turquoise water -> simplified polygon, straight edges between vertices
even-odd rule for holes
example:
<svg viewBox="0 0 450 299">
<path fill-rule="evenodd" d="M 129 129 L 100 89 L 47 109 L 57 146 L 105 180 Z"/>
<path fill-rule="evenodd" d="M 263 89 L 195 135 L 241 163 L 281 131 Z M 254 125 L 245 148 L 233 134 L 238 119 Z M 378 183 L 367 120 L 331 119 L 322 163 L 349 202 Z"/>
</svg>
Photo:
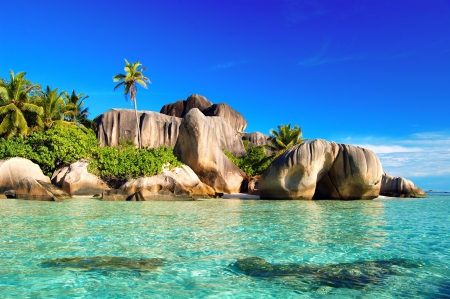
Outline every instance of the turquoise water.
<svg viewBox="0 0 450 299">
<path fill-rule="evenodd" d="M 104 202 L 94 199 L 73 199 L 62 202 L 39 202 L 9 199 L 0 201 L 0 298 L 267 298 L 353 298 L 450 298 L 450 195 L 434 194 L 425 199 L 386 199 L 370 201 L 266 201 L 221 199 L 192 202 Z"/>
</svg>

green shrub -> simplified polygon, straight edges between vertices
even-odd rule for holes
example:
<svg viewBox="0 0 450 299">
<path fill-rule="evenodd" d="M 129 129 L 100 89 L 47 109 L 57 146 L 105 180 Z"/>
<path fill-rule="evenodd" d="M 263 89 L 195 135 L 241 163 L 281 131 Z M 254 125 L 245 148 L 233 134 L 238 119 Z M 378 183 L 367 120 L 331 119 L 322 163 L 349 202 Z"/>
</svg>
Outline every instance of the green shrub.
<svg viewBox="0 0 450 299">
<path fill-rule="evenodd" d="M 173 154 L 172 149 L 164 147 L 157 149 L 138 149 L 132 146 L 123 145 L 116 147 L 98 147 L 92 154 L 89 166 L 90 172 L 99 176 L 107 182 L 117 181 L 124 182 L 130 179 L 142 176 L 152 176 L 160 173 L 165 165 L 169 165 L 171 169 L 182 165 Z"/>
<path fill-rule="evenodd" d="M 30 135 L 25 139 L 18 137 L 14 137 L 9 140 L 2 139 L 0 143 L 0 159 L 5 159 L 15 157 L 21 157 L 26 158 L 39 165 L 45 175 L 51 176 L 53 172 L 57 167 L 74 162 L 81 158 L 86 158 L 90 156 L 92 151 L 98 146 L 98 142 L 93 132 L 86 133 L 75 126 L 63 126 L 57 125 L 46 131 L 42 131 L 36 132 Z"/>
<path fill-rule="evenodd" d="M 248 177 L 259 175 L 266 169 L 273 160 L 270 156 L 265 153 L 263 146 L 250 146 L 248 141 L 245 139 L 244 144 L 247 154 L 247 156 L 238 158 L 234 156 L 230 153 L 225 150 L 223 151 L 229 159 L 237 166 L 246 173 Z"/>
</svg>

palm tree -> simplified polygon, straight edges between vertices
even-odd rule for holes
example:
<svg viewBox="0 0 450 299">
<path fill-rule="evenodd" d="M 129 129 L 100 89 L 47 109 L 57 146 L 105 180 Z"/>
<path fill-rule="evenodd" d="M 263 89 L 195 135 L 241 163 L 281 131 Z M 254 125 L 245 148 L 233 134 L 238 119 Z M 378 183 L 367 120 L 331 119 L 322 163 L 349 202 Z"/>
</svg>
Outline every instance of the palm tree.
<svg viewBox="0 0 450 299">
<path fill-rule="evenodd" d="M 67 92 L 64 92 L 64 98 L 66 106 L 65 108 L 64 115 L 65 120 L 74 123 L 82 129 L 84 130 L 89 129 L 95 129 L 95 123 L 91 120 L 88 119 L 89 112 L 87 107 L 85 108 L 83 107 L 85 98 L 86 99 L 90 97 L 82 93 L 76 94 L 75 90 L 73 90 L 70 96 Z"/>
<path fill-rule="evenodd" d="M 15 75 L 13 71 L 10 71 L 10 81 L 2 80 L 0 82 L 0 136 L 4 136 L 8 139 L 15 135 L 21 135 L 26 136 L 30 130 L 29 125 L 32 124 L 40 128 L 44 126 L 41 117 L 43 114 L 43 108 L 35 104 L 30 102 L 30 95 L 40 89 L 40 86 L 33 84 L 24 78 L 26 74 L 25 72 L 21 72 Z"/>
<path fill-rule="evenodd" d="M 266 147 L 273 152 L 272 156 L 275 157 L 279 156 L 287 150 L 295 145 L 303 143 L 306 139 L 302 138 L 302 129 L 296 125 L 291 129 L 291 124 L 286 125 L 278 125 L 278 132 L 273 129 L 269 132 L 274 136 L 269 137 L 269 145 Z"/>
<path fill-rule="evenodd" d="M 147 69 L 141 65 L 139 61 L 135 62 L 131 64 L 125 59 L 126 65 L 124 69 L 126 74 L 118 74 L 113 77 L 113 82 L 120 82 L 115 86 L 114 91 L 118 88 L 123 85 L 125 97 L 126 101 L 129 96 L 133 104 L 134 102 L 134 107 L 136 119 L 136 123 L 138 135 L 138 147 L 141 148 L 141 140 L 139 123 L 137 113 L 137 103 L 136 99 L 137 87 L 136 83 L 139 83 L 142 87 L 147 88 L 146 82 L 151 83 L 150 78 L 145 77 L 142 72 Z"/>
<path fill-rule="evenodd" d="M 65 92 L 58 93 L 58 88 L 52 90 L 47 84 L 46 90 L 36 99 L 35 103 L 43 108 L 43 113 L 42 117 L 44 124 L 44 129 L 49 129 L 55 124 L 62 124 L 64 121 L 64 114 L 66 104 L 65 103 L 62 96 Z"/>
</svg>

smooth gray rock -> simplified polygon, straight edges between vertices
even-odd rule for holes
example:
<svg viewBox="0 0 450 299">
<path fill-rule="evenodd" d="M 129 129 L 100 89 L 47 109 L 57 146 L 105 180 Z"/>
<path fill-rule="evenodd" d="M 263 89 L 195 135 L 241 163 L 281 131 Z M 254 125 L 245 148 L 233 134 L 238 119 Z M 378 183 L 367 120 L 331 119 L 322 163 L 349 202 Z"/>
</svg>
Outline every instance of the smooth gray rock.
<svg viewBox="0 0 450 299">
<path fill-rule="evenodd" d="M 53 201 L 58 201 L 70 198 L 70 195 L 62 190 L 55 186 L 50 183 L 38 180 L 31 177 L 27 177 L 19 181 L 16 190 L 16 198 L 30 200 Z"/>
<path fill-rule="evenodd" d="M 71 195 L 86 195 L 91 196 L 98 193 L 100 194 L 105 190 L 109 189 L 108 185 L 102 180 L 94 174 L 89 173 L 87 167 L 89 163 L 82 159 L 74 163 L 69 166 L 55 171 L 52 177 L 52 183 L 59 187 L 63 190 Z"/>
<path fill-rule="evenodd" d="M 135 144 L 138 144 L 138 138 L 135 114 L 134 110 L 130 109 L 111 109 L 96 118 L 97 128 L 97 137 L 101 146 L 117 146 L 121 138 L 134 141 Z M 140 128 L 143 147 L 158 148 L 162 146 L 173 147 L 178 136 L 178 129 L 181 122 L 181 118 L 166 115 L 151 111 L 138 111 L 138 116 L 140 124 Z"/>
<path fill-rule="evenodd" d="M 0 161 L 0 194 L 8 190 L 15 189 L 20 180 L 24 178 L 29 177 L 46 182 L 50 183 L 50 178 L 44 175 L 42 171 L 38 165 L 27 159 L 18 157 Z"/>
<path fill-rule="evenodd" d="M 219 126 L 225 131 L 234 131 L 231 127 L 223 118 L 217 117 L 206 117 L 198 109 L 194 108 L 184 117 L 180 127 L 180 134 L 174 149 L 174 153 L 180 161 L 192 168 L 202 182 L 212 187 L 217 193 L 239 193 L 241 189 L 241 184 L 246 177 L 245 173 L 230 161 L 222 151 L 220 140 L 221 131 L 217 129 L 217 121 L 223 125 Z M 241 144 L 243 150 L 242 140 L 238 138 Z"/>
<path fill-rule="evenodd" d="M 418 187 L 411 181 L 401 177 L 396 177 L 389 175 L 384 172 L 382 177 L 380 195 L 392 197 L 417 198 L 426 197 L 426 193 Z"/>
<path fill-rule="evenodd" d="M 242 115 L 238 112 L 225 103 L 218 103 L 220 104 L 215 104 L 201 111 L 205 116 L 218 116 L 223 118 L 228 121 L 229 124 L 238 132 L 243 132 L 247 126 L 248 123 Z"/>
<path fill-rule="evenodd" d="M 373 199 L 379 196 L 381 184 L 381 179 L 383 171 L 379 158 L 370 150 L 355 146 L 343 144 L 339 144 L 339 153 L 334 162 L 333 166 L 321 180 L 319 180 L 314 198 L 319 199 L 340 199 L 344 200 L 363 199 Z"/>
<path fill-rule="evenodd" d="M 213 105 L 212 103 L 203 96 L 196 94 L 194 94 L 189 96 L 186 100 L 180 100 L 174 103 L 166 104 L 161 108 L 160 113 L 181 118 L 185 116 L 191 109 L 196 108 L 201 111 Z"/>
<path fill-rule="evenodd" d="M 272 199 L 313 199 L 316 189 L 316 184 L 331 168 L 338 154 L 339 148 L 338 144 L 325 141 L 325 140 L 318 139 L 313 141 L 301 144 L 293 147 L 275 159 L 261 176 L 259 180 L 259 188 L 261 198 Z"/>
</svg>

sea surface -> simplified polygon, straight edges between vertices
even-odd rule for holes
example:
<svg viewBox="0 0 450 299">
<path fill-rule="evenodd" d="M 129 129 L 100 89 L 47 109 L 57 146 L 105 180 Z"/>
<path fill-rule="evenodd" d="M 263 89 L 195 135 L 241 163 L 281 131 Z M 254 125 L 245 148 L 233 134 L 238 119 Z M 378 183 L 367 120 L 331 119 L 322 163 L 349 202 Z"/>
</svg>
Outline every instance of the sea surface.
<svg viewBox="0 0 450 299">
<path fill-rule="evenodd" d="M 8 199 L 0 201 L 0 298 L 324 298 L 450 298 L 450 194 L 432 193 L 425 199 L 380 199 L 368 201 L 276 201 L 220 199 L 191 202 L 105 202 L 90 198 L 78 198 L 60 202 L 45 202 Z"/>
</svg>

